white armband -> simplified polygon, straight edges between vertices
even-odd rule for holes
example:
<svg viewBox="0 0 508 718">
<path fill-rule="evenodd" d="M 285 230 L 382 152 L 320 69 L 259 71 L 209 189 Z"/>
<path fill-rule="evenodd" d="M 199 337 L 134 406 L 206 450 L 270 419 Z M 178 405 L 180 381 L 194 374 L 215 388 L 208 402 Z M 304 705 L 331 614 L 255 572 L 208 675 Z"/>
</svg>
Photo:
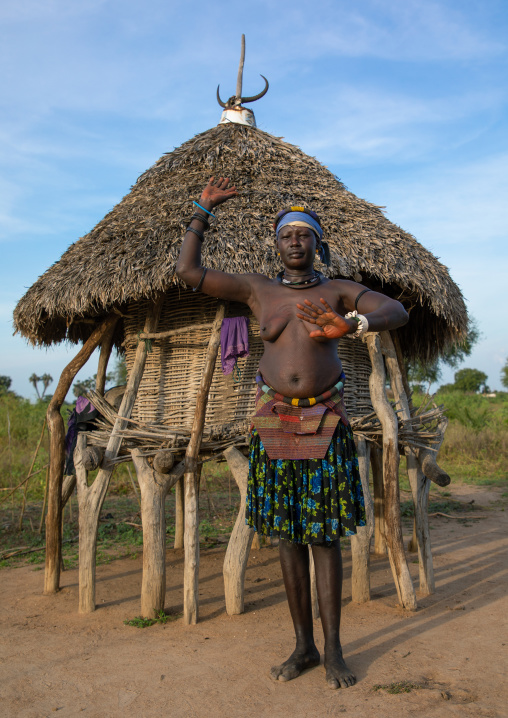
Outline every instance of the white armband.
<svg viewBox="0 0 508 718">
<path fill-rule="evenodd" d="M 359 314 L 356 310 L 348 313 L 344 317 L 355 319 L 358 323 L 358 328 L 354 333 L 345 335 L 351 338 L 356 338 L 361 336 L 368 331 L 369 325 L 367 318 L 363 315 Z"/>
</svg>

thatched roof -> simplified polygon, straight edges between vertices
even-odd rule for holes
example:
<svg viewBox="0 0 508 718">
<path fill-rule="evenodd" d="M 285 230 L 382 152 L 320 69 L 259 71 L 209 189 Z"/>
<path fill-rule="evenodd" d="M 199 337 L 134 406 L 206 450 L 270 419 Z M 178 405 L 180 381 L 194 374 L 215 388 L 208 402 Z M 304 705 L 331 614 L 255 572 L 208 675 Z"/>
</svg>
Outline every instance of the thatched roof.
<svg viewBox="0 0 508 718">
<path fill-rule="evenodd" d="M 129 302 L 164 291 L 179 281 L 175 274 L 175 265 L 187 220 L 192 213 L 191 199 L 197 198 L 211 175 L 231 177 L 242 195 L 217 209 L 218 222 L 207 232 L 203 255 L 204 265 L 232 272 L 259 272 L 274 276 L 280 269 L 274 249 L 272 223 L 277 210 L 291 204 L 304 204 L 318 211 L 331 252 L 332 265 L 326 272 L 329 276 L 354 278 L 401 300 L 410 312 L 410 322 L 402 331 L 402 342 L 408 355 L 430 358 L 463 336 L 468 322 L 463 296 L 444 266 L 409 234 L 387 220 L 380 208 L 354 196 L 328 169 L 296 147 L 258 129 L 234 124 L 221 124 L 201 134 L 161 158 L 141 176 L 131 190 L 93 230 L 70 246 L 63 256 L 38 279 L 19 302 L 14 313 L 15 329 L 35 344 L 47 345 L 67 339 L 76 343 L 89 337 L 95 322 L 114 308 L 124 311 Z"/>
</svg>

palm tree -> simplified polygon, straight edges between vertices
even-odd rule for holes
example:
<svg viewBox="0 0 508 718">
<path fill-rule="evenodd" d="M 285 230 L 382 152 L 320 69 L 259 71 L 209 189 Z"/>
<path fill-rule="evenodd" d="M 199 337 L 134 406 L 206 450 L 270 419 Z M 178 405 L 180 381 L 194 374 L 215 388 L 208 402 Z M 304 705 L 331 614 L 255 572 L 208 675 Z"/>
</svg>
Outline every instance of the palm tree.
<svg viewBox="0 0 508 718">
<path fill-rule="evenodd" d="M 44 397 L 47 389 L 49 385 L 53 380 L 52 376 L 46 373 L 39 377 L 43 384 L 43 389 L 41 397 L 42 398 Z"/>
<path fill-rule="evenodd" d="M 40 393 L 38 389 L 38 382 L 42 379 L 34 373 L 30 376 L 29 380 L 32 385 L 33 385 L 39 399 L 41 399 L 41 397 Z"/>
</svg>

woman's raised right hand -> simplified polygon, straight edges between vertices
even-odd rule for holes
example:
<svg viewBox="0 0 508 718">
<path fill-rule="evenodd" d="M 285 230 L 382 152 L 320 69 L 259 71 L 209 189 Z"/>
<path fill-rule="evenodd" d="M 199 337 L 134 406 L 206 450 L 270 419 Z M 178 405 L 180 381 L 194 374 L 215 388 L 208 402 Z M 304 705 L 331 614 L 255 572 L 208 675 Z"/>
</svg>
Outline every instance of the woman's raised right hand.
<svg viewBox="0 0 508 718">
<path fill-rule="evenodd" d="M 215 183 L 215 178 L 211 177 L 208 183 L 202 193 L 200 203 L 208 209 L 210 209 L 225 202 L 233 197 L 238 196 L 238 193 L 234 185 L 229 188 L 229 178 L 220 177 Z"/>
</svg>

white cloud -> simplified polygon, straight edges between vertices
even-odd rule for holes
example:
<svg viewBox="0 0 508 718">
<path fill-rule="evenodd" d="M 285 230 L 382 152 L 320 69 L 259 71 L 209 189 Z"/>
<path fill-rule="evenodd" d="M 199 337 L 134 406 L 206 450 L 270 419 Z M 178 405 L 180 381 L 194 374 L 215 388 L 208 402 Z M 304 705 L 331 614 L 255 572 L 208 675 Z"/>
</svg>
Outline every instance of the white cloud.
<svg viewBox="0 0 508 718">
<path fill-rule="evenodd" d="M 449 244 L 458 249 L 467 245 L 474 247 L 480 262 L 484 256 L 495 262 L 492 268 L 495 272 L 506 259 L 506 248 L 508 244 L 508 151 L 473 161 L 464 161 L 459 164 L 446 164 L 438 162 L 415 173 L 412 178 L 407 176 L 396 181 L 385 181 L 375 194 L 382 195 L 389 218 L 401 225 L 408 228 L 430 248 L 440 252 Z M 474 271 L 477 266 L 474 256 L 463 255 L 459 258 Z M 489 248 L 500 244 L 496 253 L 489 254 Z"/>
<path fill-rule="evenodd" d="M 324 99 L 315 113 L 294 113 L 291 107 L 281 109 L 278 121 L 280 125 L 293 126 L 291 140 L 329 165 L 336 164 L 341 167 L 366 163 L 387 162 L 391 164 L 407 164 L 415 161 L 426 162 L 445 145 L 448 152 L 455 151 L 465 144 L 472 144 L 474 138 L 487 133 L 491 122 L 490 116 L 502 107 L 504 98 L 501 92 L 472 90 L 463 94 L 434 96 L 422 90 L 412 93 L 365 85 L 358 87 L 349 84 L 328 82 L 316 88 L 316 96 Z"/>
<path fill-rule="evenodd" d="M 267 33 L 275 43 L 274 52 L 278 52 L 281 59 L 295 56 L 313 58 L 331 56 L 377 58 L 399 62 L 411 61 L 462 60 L 494 56 L 506 50 L 506 41 L 492 37 L 492 33 L 482 29 L 482 25 L 488 24 L 489 15 L 484 5 L 474 17 L 474 8 L 463 8 L 454 3 L 413 0 L 365 0 L 355 3 L 333 0 L 322 0 L 317 8 L 313 2 L 277 2 L 268 9 Z"/>
</svg>

